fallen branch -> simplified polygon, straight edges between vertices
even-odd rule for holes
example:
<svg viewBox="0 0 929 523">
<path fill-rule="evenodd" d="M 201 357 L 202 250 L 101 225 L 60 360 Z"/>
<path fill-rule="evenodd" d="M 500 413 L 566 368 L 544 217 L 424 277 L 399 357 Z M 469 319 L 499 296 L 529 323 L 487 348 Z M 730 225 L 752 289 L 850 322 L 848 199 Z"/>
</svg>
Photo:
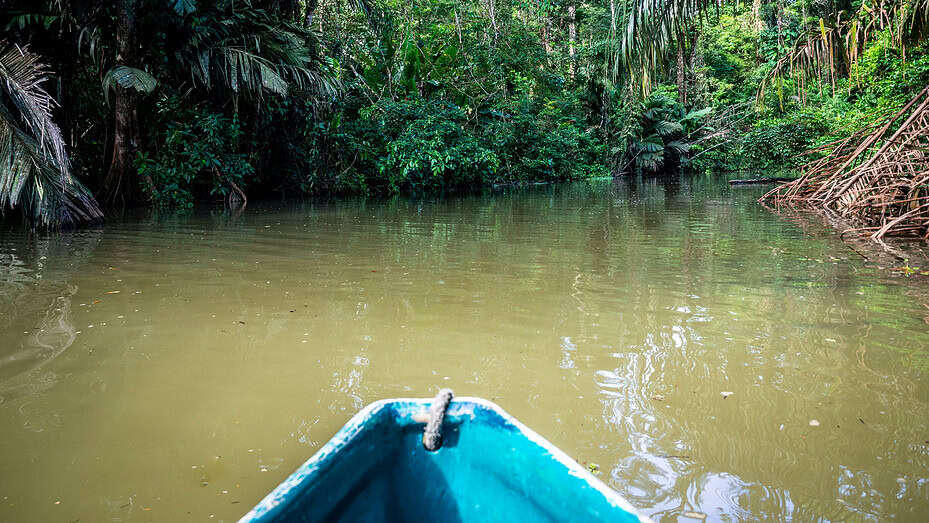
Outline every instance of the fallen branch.
<svg viewBox="0 0 929 523">
<path fill-rule="evenodd" d="M 739 185 L 762 184 L 777 183 L 790 182 L 795 180 L 795 178 L 791 178 L 769 177 L 770 178 L 741 179 L 729 180 L 729 185 Z"/>
</svg>

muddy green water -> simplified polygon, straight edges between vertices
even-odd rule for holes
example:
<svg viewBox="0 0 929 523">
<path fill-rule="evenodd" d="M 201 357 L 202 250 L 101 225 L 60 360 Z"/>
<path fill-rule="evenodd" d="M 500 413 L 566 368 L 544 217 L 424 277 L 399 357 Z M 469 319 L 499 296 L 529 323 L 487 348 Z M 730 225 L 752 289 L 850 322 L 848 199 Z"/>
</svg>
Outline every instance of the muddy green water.
<svg viewBox="0 0 929 523">
<path fill-rule="evenodd" d="M 602 479 L 655 520 L 676 520 L 692 510 L 716 519 L 926 520 L 929 506 L 929 311 L 909 287 L 866 262 L 814 221 L 780 218 L 755 204 L 759 189 L 737 189 L 704 179 L 680 184 L 599 181 L 429 201 L 350 201 L 250 207 L 237 217 L 220 210 L 184 215 L 158 214 L 112 222 L 102 229 L 33 237 L 11 229 L 0 233 L 0 521 L 233 521 L 313 453 L 362 406 L 379 398 L 433 395 L 439 386 L 491 399 L 584 464 L 596 463 Z"/>
</svg>

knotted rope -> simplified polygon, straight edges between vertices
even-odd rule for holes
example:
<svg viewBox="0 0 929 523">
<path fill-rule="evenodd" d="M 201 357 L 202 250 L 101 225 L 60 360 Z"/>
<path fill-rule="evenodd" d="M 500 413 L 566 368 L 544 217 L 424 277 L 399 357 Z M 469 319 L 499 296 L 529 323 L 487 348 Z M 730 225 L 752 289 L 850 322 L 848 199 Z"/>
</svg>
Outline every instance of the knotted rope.
<svg viewBox="0 0 929 523">
<path fill-rule="evenodd" d="M 441 445 L 442 436 L 441 431 L 445 413 L 453 397 L 453 391 L 450 389 L 441 389 L 435 397 L 429 411 L 429 419 L 425 428 L 422 441 L 425 448 L 430 451 L 436 451 Z"/>
</svg>

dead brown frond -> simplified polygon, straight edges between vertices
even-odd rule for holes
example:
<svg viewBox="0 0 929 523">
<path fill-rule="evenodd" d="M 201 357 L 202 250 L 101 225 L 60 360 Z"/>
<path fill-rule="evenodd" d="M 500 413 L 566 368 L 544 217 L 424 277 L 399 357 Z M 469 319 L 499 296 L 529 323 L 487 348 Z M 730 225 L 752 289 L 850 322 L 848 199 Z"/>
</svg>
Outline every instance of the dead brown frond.
<svg viewBox="0 0 929 523">
<path fill-rule="evenodd" d="M 859 60 L 867 46 L 880 34 L 886 34 L 891 40 L 891 46 L 906 58 L 907 46 L 926 38 L 929 19 L 929 0 L 867 0 L 848 18 L 842 10 L 829 20 L 821 18 L 816 26 L 810 26 L 794 43 L 793 47 L 783 56 L 779 58 L 770 72 L 761 82 L 755 101 L 762 104 L 768 91 L 773 88 L 783 109 L 785 79 L 794 78 L 799 101 L 805 103 L 809 90 L 816 89 L 821 96 L 826 90 L 835 95 L 837 79 L 847 76 L 849 89 L 861 86 L 862 80 L 859 74 Z"/>
<path fill-rule="evenodd" d="M 844 218 L 861 223 L 872 239 L 877 240 L 889 235 L 918 236 L 929 240 L 929 85 L 898 112 L 884 117 L 844 139 L 824 146 L 817 151 L 826 155 L 803 166 L 800 179 L 780 185 L 761 198 L 776 204 L 809 206 L 837 213 Z"/>
</svg>

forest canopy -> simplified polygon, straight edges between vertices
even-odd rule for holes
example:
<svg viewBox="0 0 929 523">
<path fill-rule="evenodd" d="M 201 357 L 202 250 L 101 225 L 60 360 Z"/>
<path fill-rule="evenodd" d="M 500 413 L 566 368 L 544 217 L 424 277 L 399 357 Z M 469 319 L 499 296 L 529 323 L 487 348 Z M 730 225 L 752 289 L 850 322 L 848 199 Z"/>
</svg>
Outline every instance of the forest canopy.
<svg viewBox="0 0 929 523">
<path fill-rule="evenodd" d="M 686 169 L 693 172 L 792 171 L 809 159 L 801 154 L 895 112 L 929 83 L 926 35 L 929 0 L 850 1 L 786 0 L 722 3 L 699 0 L 407 0 L 117 0 L 5 0 L 0 11 L 0 206 L 5 216 L 24 216 L 31 224 L 55 226 L 99 220 L 107 208 L 130 205 L 189 206 L 201 200 L 243 201 L 250 197 L 353 193 L 371 195 L 444 191 L 495 184 L 514 184 Z"/>
</svg>

